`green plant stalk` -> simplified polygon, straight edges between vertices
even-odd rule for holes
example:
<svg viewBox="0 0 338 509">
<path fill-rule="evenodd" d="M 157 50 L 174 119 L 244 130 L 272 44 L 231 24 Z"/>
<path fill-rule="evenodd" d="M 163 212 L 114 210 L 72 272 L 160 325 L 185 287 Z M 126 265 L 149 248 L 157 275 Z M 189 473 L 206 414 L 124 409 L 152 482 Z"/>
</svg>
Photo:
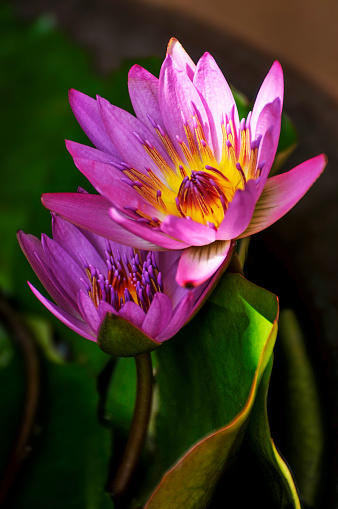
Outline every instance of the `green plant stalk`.
<svg viewBox="0 0 338 509">
<path fill-rule="evenodd" d="M 115 499 L 125 494 L 137 466 L 147 434 L 151 412 L 153 389 L 153 378 L 151 357 L 149 353 L 144 353 L 135 357 L 137 380 L 137 388 L 136 399 L 132 421 L 126 447 L 119 467 L 108 486 L 108 490 Z"/>
</svg>

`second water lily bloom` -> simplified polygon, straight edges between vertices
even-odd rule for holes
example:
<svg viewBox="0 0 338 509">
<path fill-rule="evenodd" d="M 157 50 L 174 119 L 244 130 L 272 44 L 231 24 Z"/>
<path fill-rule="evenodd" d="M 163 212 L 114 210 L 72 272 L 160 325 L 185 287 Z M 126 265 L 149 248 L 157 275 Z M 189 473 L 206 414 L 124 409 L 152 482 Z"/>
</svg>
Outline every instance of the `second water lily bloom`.
<svg viewBox="0 0 338 509">
<path fill-rule="evenodd" d="M 60 217 L 53 215 L 52 225 L 53 239 L 43 234 L 40 241 L 34 236 L 18 231 L 18 240 L 23 251 L 38 277 L 54 301 L 50 301 L 29 283 L 31 289 L 42 304 L 67 326 L 85 338 L 96 341 L 103 321 L 108 313 L 119 317 L 131 323 L 147 337 L 155 342 L 155 347 L 175 334 L 195 313 L 212 288 L 217 275 L 205 284 L 193 290 L 187 290 L 176 284 L 175 277 L 180 251 L 151 252 L 120 245 L 87 231 L 81 230 Z M 121 349 L 130 352 L 127 336 Z"/>
<path fill-rule="evenodd" d="M 264 229 L 288 212 L 307 191 L 322 172 L 326 164 L 326 156 L 320 155 L 303 163 L 286 173 L 268 178 L 279 140 L 283 97 L 283 74 L 279 62 L 274 63 L 261 86 L 252 110 L 246 119 L 240 119 L 234 98 L 227 82 L 212 56 L 205 52 L 196 65 L 176 40 L 171 39 L 158 79 L 137 64 L 129 72 L 129 91 L 136 117 L 99 97 L 95 100 L 75 90 L 70 90 L 70 104 L 77 119 L 96 149 L 68 141 L 67 146 L 78 168 L 94 186 L 101 196 L 65 193 L 43 195 L 43 205 L 79 226 L 119 242 L 142 249 L 161 250 L 183 250 L 178 266 L 176 280 L 181 286 L 194 287 L 206 281 L 220 266 L 228 255 L 232 240 L 248 236 Z"/>
</svg>

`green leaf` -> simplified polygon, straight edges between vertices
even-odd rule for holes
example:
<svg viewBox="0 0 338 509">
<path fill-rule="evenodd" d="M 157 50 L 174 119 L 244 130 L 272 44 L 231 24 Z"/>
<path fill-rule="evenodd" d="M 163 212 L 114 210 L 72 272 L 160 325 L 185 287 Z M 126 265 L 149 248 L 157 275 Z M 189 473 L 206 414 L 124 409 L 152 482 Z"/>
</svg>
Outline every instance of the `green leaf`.
<svg viewBox="0 0 338 509">
<path fill-rule="evenodd" d="M 16 492 L 13 501 L 13 506 L 17 509 L 32 507 L 36 509 L 43 509 L 47 507 L 81 509 L 112 509 L 112 503 L 104 488 L 107 480 L 111 450 L 110 432 L 99 424 L 97 416 L 98 395 L 95 386 L 95 380 L 91 378 L 83 367 L 74 365 L 60 365 L 48 363 L 47 378 L 44 382 L 44 388 L 39 436 L 35 441 L 35 446 L 27 463 L 23 468 L 20 487 Z"/>
<path fill-rule="evenodd" d="M 317 507 L 321 483 L 323 479 L 323 459 L 325 448 L 325 435 L 320 398 L 316 378 L 307 352 L 304 335 L 296 316 L 292 310 L 288 309 L 281 312 L 279 332 L 280 361 L 284 367 L 286 403 L 285 410 L 289 418 L 285 421 L 285 433 L 287 437 L 286 444 L 288 455 L 288 460 L 295 475 L 302 500 L 310 507 Z"/>
<path fill-rule="evenodd" d="M 119 316 L 107 313 L 100 327 L 98 334 L 97 343 L 100 349 L 111 356 L 122 357 L 132 357 L 153 351 L 158 348 L 161 344 L 148 337 L 139 329 L 130 322 Z"/>
<path fill-rule="evenodd" d="M 277 328 L 278 302 L 274 295 L 252 284 L 237 274 L 226 274 L 197 317 L 192 321 L 172 340 L 165 343 L 156 353 L 159 362 L 157 379 L 160 396 L 160 404 L 157 433 L 157 457 L 153 473 L 170 469 L 148 502 L 147 509 L 160 508 L 207 508 L 218 479 L 223 471 L 228 468 L 242 440 L 261 377 L 272 354 Z"/>
<path fill-rule="evenodd" d="M 270 362 L 263 376 L 252 412 L 248 428 L 247 439 L 254 451 L 257 459 L 261 464 L 265 479 L 268 483 L 274 499 L 276 506 L 281 509 L 288 508 L 301 509 L 300 503 L 296 487 L 290 471 L 288 467 L 280 455 L 272 439 L 271 438 L 267 410 L 267 395 L 269 382 L 273 363 L 271 358 Z"/>
</svg>

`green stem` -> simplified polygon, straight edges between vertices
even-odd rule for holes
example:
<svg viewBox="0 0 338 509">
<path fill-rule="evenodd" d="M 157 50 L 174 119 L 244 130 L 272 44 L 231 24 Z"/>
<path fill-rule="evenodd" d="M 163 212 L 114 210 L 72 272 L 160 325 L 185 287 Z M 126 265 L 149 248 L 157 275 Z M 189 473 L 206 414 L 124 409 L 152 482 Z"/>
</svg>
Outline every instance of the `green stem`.
<svg viewBox="0 0 338 509">
<path fill-rule="evenodd" d="M 125 494 L 138 462 L 144 443 L 147 433 L 150 417 L 152 401 L 153 385 L 152 363 L 150 353 L 135 356 L 137 379 L 137 388 L 136 399 L 132 421 L 127 443 L 119 468 L 109 484 L 108 491 L 115 497 L 120 497 Z"/>
</svg>

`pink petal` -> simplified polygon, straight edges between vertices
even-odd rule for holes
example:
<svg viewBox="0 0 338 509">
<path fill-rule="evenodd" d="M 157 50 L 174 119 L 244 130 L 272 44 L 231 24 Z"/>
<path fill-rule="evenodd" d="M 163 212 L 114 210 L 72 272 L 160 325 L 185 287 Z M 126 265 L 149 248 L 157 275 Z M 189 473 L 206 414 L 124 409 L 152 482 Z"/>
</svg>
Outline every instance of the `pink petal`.
<svg viewBox="0 0 338 509">
<path fill-rule="evenodd" d="M 187 139 L 184 127 L 184 122 L 188 123 L 192 133 L 194 133 L 194 128 L 192 116 L 197 112 L 205 134 L 205 140 L 212 148 L 212 144 L 208 122 L 208 118 L 200 95 L 187 75 L 176 63 L 170 56 L 167 56 L 162 66 L 159 81 L 159 102 L 161 114 L 164 121 L 165 127 L 178 152 L 182 154 L 181 146 L 177 138 L 177 136 L 187 144 Z"/>
<path fill-rule="evenodd" d="M 137 169 L 142 173 L 147 174 L 145 167 L 150 167 L 163 181 L 163 175 L 154 161 L 151 156 L 147 154 L 145 147 L 145 141 L 149 142 L 161 155 L 168 165 L 172 165 L 171 160 L 159 141 L 140 120 L 121 108 L 112 105 L 103 98 L 98 97 L 98 101 L 101 115 L 104 120 L 107 130 L 117 149 L 124 161 L 132 167 Z"/>
<path fill-rule="evenodd" d="M 240 238 L 249 236 L 266 228 L 275 222 L 287 213 L 304 195 L 320 175 L 323 171 L 327 163 L 327 157 L 322 154 L 299 165 L 288 172 L 269 178 L 261 195 L 258 201 L 251 221 L 248 227 L 239 237 Z"/>
<path fill-rule="evenodd" d="M 167 271 L 163 272 L 162 271 L 163 287 L 166 293 L 170 299 L 172 303 L 172 308 L 174 309 L 178 303 L 184 296 L 187 290 L 181 286 L 177 284 L 175 279 L 178 265 L 179 261 L 179 257 L 170 267 Z M 170 252 L 162 252 L 161 254 L 163 255 L 167 253 L 172 253 Z"/>
<path fill-rule="evenodd" d="M 86 279 L 86 273 L 83 265 L 80 267 L 78 263 L 55 241 L 44 234 L 42 236 L 42 245 L 47 258 L 47 263 L 53 274 L 54 278 L 63 289 L 64 293 L 75 303 L 77 302 L 77 295 L 81 278 Z"/>
<path fill-rule="evenodd" d="M 179 262 L 176 276 L 176 280 L 178 284 L 186 288 L 191 288 L 196 287 L 205 282 L 208 278 L 212 276 L 221 265 L 227 256 L 231 245 L 231 241 L 216 241 L 211 244 L 205 246 L 191 247 L 183 251 L 182 255 Z"/>
<path fill-rule="evenodd" d="M 183 242 L 188 245 L 197 246 L 208 244 L 215 240 L 216 231 L 212 228 L 210 228 L 205 225 L 189 219 L 171 215 L 168 215 L 162 222 L 160 228 L 162 232 Z"/>
<path fill-rule="evenodd" d="M 126 302 L 122 308 L 118 313 L 118 315 L 133 324 L 140 329 L 142 329 L 142 326 L 146 316 L 146 314 L 136 303 L 132 302 L 128 301 L 130 302 Z M 127 337 L 126 340 L 127 342 Z"/>
<path fill-rule="evenodd" d="M 118 315 L 118 314 L 114 308 L 108 303 L 105 301 L 103 301 L 101 300 L 97 309 L 100 319 L 101 323 L 105 317 L 107 313 L 110 313 L 114 315 Z"/>
<path fill-rule="evenodd" d="M 274 160 L 277 149 L 279 139 L 281 122 L 281 106 L 280 101 L 277 97 L 275 101 L 265 106 L 262 111 L 258 119 L 255 138 L 262 135 L 258 156 L 258 166 L 265 162 L 258 185 L 259 193 L 260 194 L 264 186 Z"/>
<path fill-rule="evenodd" d="M 158 210 L 149 204 L 141 195 L 137 193 L 133 187 L 122 180 L 123 178 L 129 180 L 122 172 L 114 168 L 110 165 L 88 159 L 82 159 L 74 158 L 74 162 L 77 167 L 86 177 L 97 191 L 113 205 L 123 210 L 126 205 L 142 211 L 151 217 L 156 217 L 161 218 Z"/>
<path fill-rule="evenodd" d="M 208 115 L 216 160 L 219 162 L 222 154 L 222 133 L 221 124 L 225 114 L 229 119 L 233 113 L 236 132 L 239 127 L 239 120 L 237 108 L 232 92 L 224 76 L 213 58 L 209 53 L 205 53 L 198 62 L 193 82 L 195 86 L 204 99 L 204 104 Z"/>
<path fill-rule="evenodd" d="M 173 309 L 171 300 L 166 294 L 162 293 L 156 293 L 147 313 L 142 326 L 142 331 L 148 336 L 154 339 L 166 328 L 171 317 Z"/>
<path fill-rule="evenodd" d="M 78 91 L 71 89 L 69 92 L 69 99 L 72 110 L 81 127 L 92 142 L 98 149 L 110 154 L 118 156 L 118 154 L 114 145 L 111 141 L 100 115 L 98 110 L 97 101 Z"/>
<path fill-rule="evenodd" d="M 170 55 L 179 67 L 187 74 L 191 81 L 193 81 L 194 74 L 196 69 L 196 65 L 195 64 L 188 54 L 184 49 L 177 39 L 171 38 L 168 45 L 167 50 L 167 55 Z"/>
<path fill-rule="evenodd" d="M 156 341 L 162 342 L 174 336 L 187 322 L 191 317 L 194 304 L 194 291 L 187 291 L 185 296 L 184 296 L 176 307 L 166 328 L 156 337 Z"/>
<path fill-rule="evenodd" d="M 92 330 L 95 335 L 100 327 L 101 321 L 98 312 L 94 304 L 89 296 L 80 289 L 77 296 L 77 300 L 78 306 L 85 321 L 89 325 Z"/>
<path fill-rule="evenodd" d="M 121 161 L 121 159 L 113 155 L 91 147 L 74 142 L 69 140 L 65 140 L 67 150 L 69 151 L 73 158 L 78 158 L 91 159 L 95 161 L 99 161 L 108 164 L 117 163 L 118 165 Z"/>
<path fill-rule="evenodd" d="M 158 246 L 147 241 L 134 234 L 127 231 L 112 220 L 109 214 L 110 202 L 99 195 L 93 195 L 85 193 L 47 193 L 42 195 L 42 202 L 44 206 L 54 212 L 59 214 L 72 223 L 78 226 L 103 237 L 113 240 L 118 243 L 146 250 L 157 250 Z"/>
<path fill-rule="evenodd" d="M 57 306 L 44 297 L 35 287 L 28 282 L 29 286 L 34 294 L 47 309 L 57 318 L 68 327 L 74 331 L 78 334 L 84 337 L 89 340 L 96 341 L 96 339 L 92 332 L 90 328 L 86 323 L 79 320 L 70 314 L 65 311 L 61 309 Z"/>
<path fill-rule="evenodd" d="M 41 243 L 38 239 L 31 235 L 25 234 L 21 231 L 18 231 L 17 236 L 20 246 L 22 250 L 34 271 L 37 276 L 49 294 L 60 307 L 70 313 L 75 313 L 74 306 L 74 302 L 65 295 L 65 293 L 57 280 L 56 280 L 49 267 L 47 257 L 41 245 Z"/>
<path fill-rule="evenodd" d="M 249 224 L 253 214 L 257 200 L 257 186 L 255 180 L 249 180 L 243 190 L 237 190 L 232 201 L 229 205 L 228 209 L 225 214 L 225 216 L 216 234 L 216 240 L 229 240 L 234 239 L 244 231 Z"/>
<path fill-rule="evenodd" d="M 138 235 L 143 239 L 157 246 L 154 250 L 158 250 L 169 249 L 176 250 L 185 249 L 188 245 L 175 239 L 170 237 L 165 234 L 150 227 L 137 222 L 123 215 L 117 210 L 111 207 L 110 211 L 110 215 L 116 223 L 124 228 L 129 232 L 133 234 Z M 138 247 L 136 243 L 133 247 Z"/>
<path fill-rule="evenodd" d="M 104 273 L 107 267 L 105 261 L 92 244 L 77 227 L 59 216 L 53 214 L 52 219 L 52 226 L 53 238 L 58 244 L 62 245 L 62 247 L 80 266 L 84 265 L 80 254 L 85 258 L 87 262 L 98 268 L 101 273 Z"/>
<path fill-rule="evenodd" d="M 279 99 L 281 108 L 282 110 L 283 102 L 284 89 L 283 72 L 280 63 L 277 61 L 275 61 L 270 69 L 261 86 L 257 96 L 255 102 L 252 113 L 250 125 L 252 134 L 256 133 L 256 127 L 259 116 L 263 108 L 268 104 L 273 102 L 277 98 Z"/>
<path fill-rule="evenodd" d="M 129 71 L 128 80 L 129 95 L 137 118 L 153 133 L 154 131 L 154 127 L 149 117 L 163 128 L 163 121 L 160 113 L 158 99 L 158 92 L 159 80 L 145 69 L 138 65 L 134 65 Z"/>
<path fill-rule="evenodd" d="M 224 261 L 221 266 L 217 270 L 212 277 L 198 287 L 193 290 L 195 297 L 195 302 L 192 313 L 192 319 L 209 297 L 212 292 L 225 271 L 228 267 L 231 260 L 236 247 L 236 242 L 232 241 L 227 255 Z"/>
</svg>

